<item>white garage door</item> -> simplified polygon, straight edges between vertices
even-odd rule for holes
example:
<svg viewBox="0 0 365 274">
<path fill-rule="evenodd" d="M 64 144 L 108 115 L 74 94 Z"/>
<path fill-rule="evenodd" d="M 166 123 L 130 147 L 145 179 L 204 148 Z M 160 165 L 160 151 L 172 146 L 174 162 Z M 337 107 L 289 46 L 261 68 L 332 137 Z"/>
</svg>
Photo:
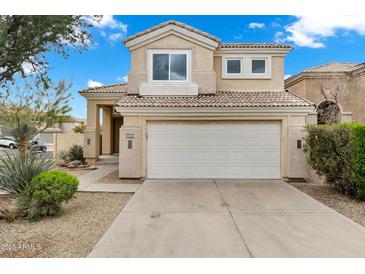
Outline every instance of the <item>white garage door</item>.
<svg viewBox="0 0 365 274">
<path fill-rule="evenodd" d="M 280 177 L 280 124 L 272 122 L 264 123 L 148 123 L 148 143 L 147 168 L 148 178 L 225 178 L 248 179 L 276 179 Z"/>
</svg>

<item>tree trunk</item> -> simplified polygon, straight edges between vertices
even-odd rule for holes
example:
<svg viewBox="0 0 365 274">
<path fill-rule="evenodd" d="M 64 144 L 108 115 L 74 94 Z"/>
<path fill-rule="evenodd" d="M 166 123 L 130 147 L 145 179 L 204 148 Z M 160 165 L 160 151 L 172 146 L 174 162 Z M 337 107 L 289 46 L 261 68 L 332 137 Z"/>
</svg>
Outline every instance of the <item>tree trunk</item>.
<svg viewBox="0 0 365 274">
<path fill-rule="evenodd" d="M 19 152 L 21 157 L 24 158 L 26 152 L 28 140 L 26 138 L 22 138 L 22 139 L 18 141 L 18 146 Z"/>
</svg>

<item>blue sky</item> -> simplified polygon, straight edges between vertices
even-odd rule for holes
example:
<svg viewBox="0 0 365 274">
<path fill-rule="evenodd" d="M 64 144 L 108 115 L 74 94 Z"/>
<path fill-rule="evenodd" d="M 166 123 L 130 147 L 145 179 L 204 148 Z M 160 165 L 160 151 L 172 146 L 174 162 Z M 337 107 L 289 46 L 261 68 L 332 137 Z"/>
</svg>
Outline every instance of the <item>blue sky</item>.
<svg viewBox="0 0 365 274">
<path fill-rule="evenodd" d="M 128 50 L 124 47 L 122 40 L 126 37 L 167 20 L 175 20 L 180 21 L 216 36 L 224 42 L 284 42 L 292 45 L 296 48 L 286 57 L 285 74 L 293 75 L 306 68 L 332 61 L 349 62 L 365 62 L 365 18 L 358 16 L 349 17 L 345 16 L 320 16 L 316 17 L 306 16 L 302 17 L 288 16 L 230 16 L 105 16 L 103 21 L 92 29 L 94 45 L 81 54 L 70 51 L 70 57 L 66 60 L 59 55 L 49 54 L 48 59 L 52 68 L 50 72 L 51 78 L 55 80 L 65 79 L 74 81 L 72 92 L 74 98 L 72 102 L 72 115 L 79 117 L 86 117 L 86 100 L 78 94 L 77 90 L 85 88 L 89 85 L 108 84 L 123 82 L 128 72 L 130 64 L 130 58 Z"/>
</svg>

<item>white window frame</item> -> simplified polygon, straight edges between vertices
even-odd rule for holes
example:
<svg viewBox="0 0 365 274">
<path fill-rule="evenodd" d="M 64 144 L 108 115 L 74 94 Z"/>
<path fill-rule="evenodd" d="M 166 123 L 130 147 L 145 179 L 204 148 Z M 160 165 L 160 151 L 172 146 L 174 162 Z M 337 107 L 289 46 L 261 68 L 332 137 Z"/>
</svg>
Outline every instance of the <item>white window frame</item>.
<svg viewBox="0 0 365 274">
<path fill-rule="evenodd" d="M 267 54 L 263 55 L 259 54 L 225 54 L 221 56 L 222 60 L 221 67 L 221 75 L 222 79 L 243 79 L 241 80 L 248 79 L 272 79 L 271 63 L 272 65 L 272 55 Z M 232 59 L 236 60 L 237 59 L 241 59 L 241 74 L 227 74 L 227 60 L 232 60 Z M 265 69 L 266 69 L 265 73 L 252 73 L 252 60 L 265 60 Z"/>
<path fill-rule="evenodd" d="M 268 74 L 268 57 L 250 57 L 250 67 L 249 72 L 251 76 L 267 76 Z M 256 73 L 252 72 L 253 67 L 252 65 L 254 60 L 264 60 L 265 62 L 265 72 L 263 73 Z"/>
<path fill-rule="evenodd" d="M 232 55 L 234 56 L 224 56 L 222 59 L 222 78 L 241 78 L 243 77 L 244 67 L 244 60 L 242 56 L 238 56 Z M 227 61 L 229 60 L 240 60 L 241 64 L 241 73 L 227 73 Z"/>
<path fill-rule="evenodd" d="M 191 82 L 191 51 L 189 50 L 150 50 L 149 53 L 149 63 L 148 70 L 149 78 L 149 82 L 154 83 L 187 83 Z M 186 80 L 153 80 L 153 55 L 156 54 L 168 54 L 169 56 L 169 79 L 170 77 L 170 58 L 171 54 L 185 54 L 186 56 L 186 70 L 187 68 L 186 76 Z"/>
<path fill-rule="evenodd" d="M 226 57 L 224 58 L 223 67 L 224 75 L 227 77 L 242 77 L 243 75 L 244 69 L 243 64 L 244 62 L 242 57 Z M 228 61 L 230 60 L 239 60 L 240 62 L 240 73 L 228 73 Z"/>
</svg>

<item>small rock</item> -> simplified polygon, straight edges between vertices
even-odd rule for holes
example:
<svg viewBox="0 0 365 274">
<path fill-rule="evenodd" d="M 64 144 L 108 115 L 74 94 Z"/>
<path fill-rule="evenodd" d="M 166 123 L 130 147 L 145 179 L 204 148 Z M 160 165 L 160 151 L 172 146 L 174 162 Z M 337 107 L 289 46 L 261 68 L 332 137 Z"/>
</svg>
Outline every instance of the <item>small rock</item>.
<svg viewBox="0 0 365 274">
<path fill-rule="evenodd" d="M 16 218 L 23 217 L 27 216 L 27 212 L 22 210 L 19 210 L 15 211 L 15 214 Z"/>
<path fill-rule="evenodd" d="M 77 167 L 79 168 L 85 168 L 89 167 L 89 166 L 85 164 L 82 164 Z"/>
<path fill-rule="evenodd" d="M 160 218 L 161 214 L 157 212 L 153 212 L 150 217 L 154 219 L 159 218 Z"/>
<path fill-rule="evenodd" d="M 87 170 L 94 170 L 98 168 L 96 165 L 92 165 L 85 168 Z"/>
<path fill-rule="evenodd" d="M 82 164 L 82 162 L 78 160 L 73 160 L 75 161 L 72 161 L 67 164 L 67 168 L 76 168 Z"/>
</svg>

